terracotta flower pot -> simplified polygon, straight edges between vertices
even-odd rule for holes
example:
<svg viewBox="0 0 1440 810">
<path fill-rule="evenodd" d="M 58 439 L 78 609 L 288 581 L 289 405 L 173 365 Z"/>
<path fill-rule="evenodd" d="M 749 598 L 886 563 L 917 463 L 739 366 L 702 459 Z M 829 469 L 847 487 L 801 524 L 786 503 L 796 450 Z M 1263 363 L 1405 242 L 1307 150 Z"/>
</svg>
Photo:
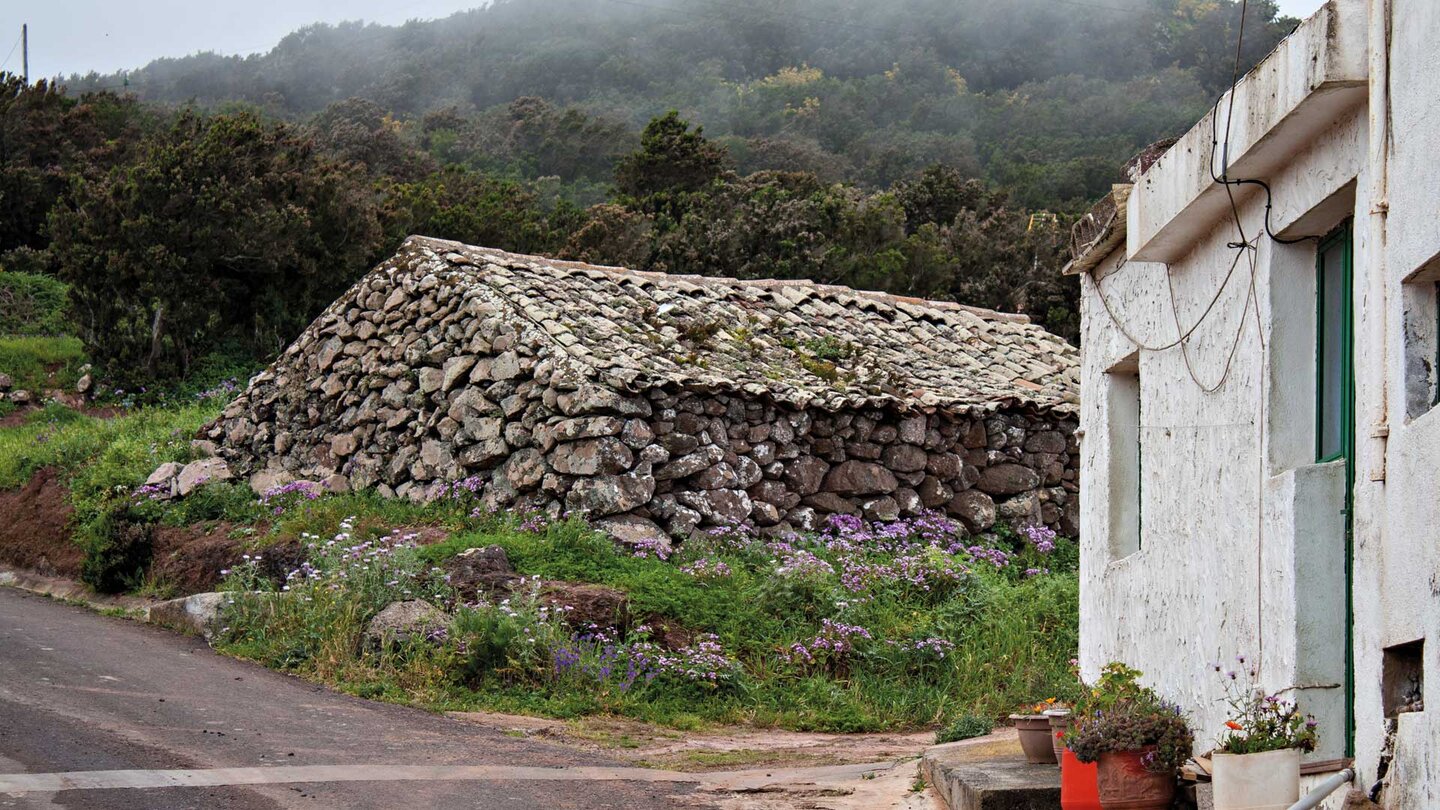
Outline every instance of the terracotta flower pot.
<svg viewBox="0 0 1440 810">
<path fill-rule="evenodd" d="M 1098 788 L 1097 763 L 1082 763 L 1070 749 L 1064 748 L 1061 757 L 1061 791 L 1060 802 L 1062 810 L 1102 810 Z"/>
<path fill-rule="evenodd" d="M 1300 750 L 1291 748 L 1252 754 L 1233 754 L 1217 753 L 1213 757 L 1214 810 L 1284 810 L 1299 800 Z"/>
<path fill-rule="evenodd" d="M 1028 763 L 1036 764 L 1054 764 L 1058 762 L 1052 742 L 1049 718 L 1043 715 L 1023 715 L 1013 714 L 1008 717 L 1015 725 Z"/>
<path fill-rule="evenodd" d="M 1139 750 L 1102 753 L 1098 761 L 1098 783 L 1100 802 L 1103 810 L 1169 810 L 1174 797 L 1176 782 L 1174 772 L 1155 773 L 1146 769 L 1143 759 L 1153 748 Z"/>
<path fill-rule="evenodd" d="M 1053 709 L 1042 713 L 1049 719 L 1052 743 L 1057 760 L 1063 763 L 1062 753 L 1065 747 L 1063 737 L 1071 722 L 1071 713 L 1069 709 Z"/>
</svg>

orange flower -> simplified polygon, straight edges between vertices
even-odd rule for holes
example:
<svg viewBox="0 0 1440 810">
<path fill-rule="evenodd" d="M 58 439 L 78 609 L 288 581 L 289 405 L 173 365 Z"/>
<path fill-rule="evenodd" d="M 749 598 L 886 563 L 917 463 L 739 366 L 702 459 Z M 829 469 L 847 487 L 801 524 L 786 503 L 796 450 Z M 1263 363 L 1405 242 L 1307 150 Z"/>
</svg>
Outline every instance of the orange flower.
<svg viewBox="0 0 1440 810">
<path fill-rule="evenodd" d="M 1242 730 L 1244 726 L 1234 721 L 1226 721 L 1225 725 L 1230 728 L 1234 730 Z"/>
</svg>

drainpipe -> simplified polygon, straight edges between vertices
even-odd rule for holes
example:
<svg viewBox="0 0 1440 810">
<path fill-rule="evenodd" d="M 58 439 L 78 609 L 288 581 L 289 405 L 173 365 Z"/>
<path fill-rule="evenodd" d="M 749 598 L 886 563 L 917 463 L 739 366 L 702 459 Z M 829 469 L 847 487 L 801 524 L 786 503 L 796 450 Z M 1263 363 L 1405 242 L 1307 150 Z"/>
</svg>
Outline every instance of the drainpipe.
<svg viewBox="0 0 1440 810">
<path fill-rule="evenodd" d="M 1304 797 L 1290 806 L 1287 810 L 1312 810 L 1317 807 L 1332 793 L 1355 778 L 1355 772 L 1353 768 L 1346 768 L 1330 777 L 1318 785 Z"/>
<path fill-rule="evenodd" d="M 1363 309 L 1368 327 L 1360 356 L 1367 361 L 1365 367 L 1380 375 L 1378 384 L 1362 386 L 1371 396 L 1364 411 L 1364 421 L 1355 425 L 1356 433 L 1365 437 L 1364 453 L 1357 453 L 1348 474 L 1352 493 L 1361 480 L 1382 486 L 1386 477 L 1389 388 L 1389 321 L 1387 256 L 1388 202 L 1388 156 L 1390 144 L 1389 54 L 1390 36 L 1390 0 L 1369 0 L 1367 39 L 1368 79 L 1368 176 L 1365 193 L 1364 251 L 1358 266 L 1366 282 Z M 1356 541 L 1355 502 L 1352 494 L 1352 538 L 1346 548 L 1346 754 L 1353 757 L 1356 731 L 1355 704 L 1354 555 Z M 1377 540 L 1383 535 L 1384 510 L 1372 495 L 1366 512 L 1368 535 Z M 1358 462 L 1363 460 L 1369 472 L 1362 480 Z"/>
<path fill-rule="evenodd" d="M 1384 482 L 1386 469 L 1386 438 L 1388 434 L 1388 409 L 1390 377 L 1388 373 L 1389 317 L 1386 257 L 1388 233 L 1388 156 L 1390 145 L 1389 53 L 1390 21 L 1389 0 L 1370 0 L 1368 41 L 1369 79 L 1368 105 L 1369 175 L 1366 253 L 1362 270 L 1369 284 L 1367 315 L 1372 325 L 1369 336 L 1379 361 L 1376 369 L 1382 372 L 1379 394 L 1367 411 L 1371 443 L 1367 457 L 1370 462 L 1369 481 Z"/>
</svg>

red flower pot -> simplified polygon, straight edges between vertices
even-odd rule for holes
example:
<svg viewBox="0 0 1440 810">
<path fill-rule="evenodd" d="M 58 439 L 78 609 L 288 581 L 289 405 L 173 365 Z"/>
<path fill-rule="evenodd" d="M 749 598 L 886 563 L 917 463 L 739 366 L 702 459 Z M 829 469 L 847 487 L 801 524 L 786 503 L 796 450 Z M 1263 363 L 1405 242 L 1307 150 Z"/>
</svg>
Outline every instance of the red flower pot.
<svg viewBox="0 0 1440 810">
<path fill-rule="evenodd" d="M 1173 802 L 1175 790 L 1175 776 L 1173 772 L 1155 773 L 1146 769 L 1142 758 L 1154 751 L 1153 747 L 1134 751 L 1102 753 L 1099 757 L 1097 779 L 1102 810 L 1168 810 Z"/>
<path fill-rule="evenodd" d="M 1064 748 L 1061 757 L 1061 810 L 1102 810 L 1098 786 L 1097 763 L 1083 763 L 1068 748 Z"/>
</svg>

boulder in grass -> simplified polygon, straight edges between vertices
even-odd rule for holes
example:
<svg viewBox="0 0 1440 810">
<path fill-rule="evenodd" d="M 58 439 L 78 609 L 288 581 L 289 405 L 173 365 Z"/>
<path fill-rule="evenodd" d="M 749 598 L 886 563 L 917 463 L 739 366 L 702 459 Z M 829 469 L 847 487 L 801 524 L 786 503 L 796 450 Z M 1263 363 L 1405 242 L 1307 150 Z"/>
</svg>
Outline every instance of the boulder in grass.
<svg viewBox="0 0 1440 810">
<path fill-rule="evenodd" d="M 217 458 L 207 458 L 191 462 L 185 465 L 178 474 L 176 481 L 176 491 L 178 495 L 183 496 L 187 495 L 195 489 L 207 483 L 232 480 L 233 476 L 224 460 Z"/>
<path fill-rule="evenodd" d="M 410 600 L 391 603 L 372 618 L 364 631 L 362 638 L 365 648 L 378 649 L 406 644 L 414 640 L 434 638 L 450 626 L 450 616 L 424 600 Z"/>
<path fill-rule="evenodd" d="M 467 549 L 442 563 L 449 584 L 463 601 L 482 597 L 488 598 L 493 594 L 507 594 L 520 577 L 512 566 L 504 549 L 497 545 Z"/>
<path fill-rule="evenodd" d="M 593 628 L 608 629 L 627 626 L 630 620 L 628 598 L 625 592 L 600 585 L 559 581 L 548 581 L 543 583 L 539 593 L 541 602 L 558 611 L 562 619 L 575 630 L 585 631 Z"/>
</svg>

